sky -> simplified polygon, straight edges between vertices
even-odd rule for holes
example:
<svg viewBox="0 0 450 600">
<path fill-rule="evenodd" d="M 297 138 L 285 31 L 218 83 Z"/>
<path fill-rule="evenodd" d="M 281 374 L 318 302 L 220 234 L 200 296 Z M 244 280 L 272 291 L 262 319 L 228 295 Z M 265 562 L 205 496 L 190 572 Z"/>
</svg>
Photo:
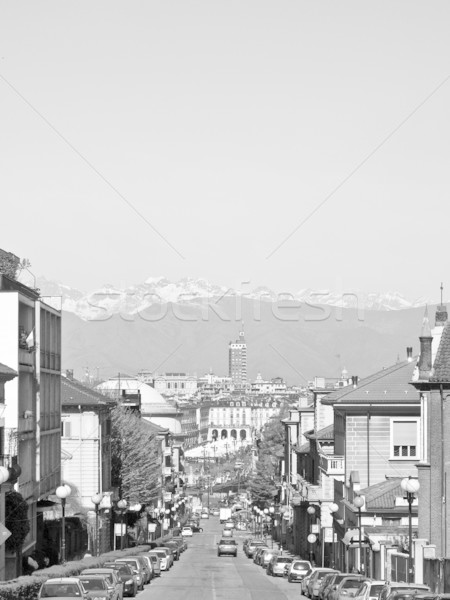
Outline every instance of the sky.
<svg viewBox="0 0 450 600">
<path fill-rule="evenodd" d="M 448 254 L 450 127 L 450 4 L 445 1 L 329 1 L 273 0 L 84 2 L 0 1 L 0 189 L 3 223 L 0 247 L 30 260 L 33 272 L 86 291 L 104 284 L 128 285 L 161 275 L 173 280 L 202 277 L 221 285 L 241 288 L 265 285 L 281 293 L 306 288 L 326 290 L 398 291 L 411 299 L 426 297 L 438 299 L 440 281 L 446 282 Z"/>
</svg>

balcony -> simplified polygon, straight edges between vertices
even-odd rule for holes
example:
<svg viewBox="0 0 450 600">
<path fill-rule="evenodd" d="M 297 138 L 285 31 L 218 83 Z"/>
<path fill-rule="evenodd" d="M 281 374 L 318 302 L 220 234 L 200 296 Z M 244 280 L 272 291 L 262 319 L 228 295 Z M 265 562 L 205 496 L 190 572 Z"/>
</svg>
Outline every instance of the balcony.
<svg viewBox="0 0 450 600">
<path fill-rule="evenodd" d="M 331 455 L 327 455 L 321 454 L 319 460 L 319 467 L 323 473 L 329 476 L 343 476 L 345 473 L 345 461 L 343 456 Z"/>
<path fill-rule="evenodd" d="M 171 447 L 168 447 L 164 448 L 164 456 L 166 457 L 170 457 L 172 454 L 172 449 Z"/>
<path fill-rule="evenodd" d="M 163 467 L 163 475 L 166 477 L 171 476 L 172 472 L 172 467 L 168 466 L 164 466 L 166 467 Z"/>
</svg>

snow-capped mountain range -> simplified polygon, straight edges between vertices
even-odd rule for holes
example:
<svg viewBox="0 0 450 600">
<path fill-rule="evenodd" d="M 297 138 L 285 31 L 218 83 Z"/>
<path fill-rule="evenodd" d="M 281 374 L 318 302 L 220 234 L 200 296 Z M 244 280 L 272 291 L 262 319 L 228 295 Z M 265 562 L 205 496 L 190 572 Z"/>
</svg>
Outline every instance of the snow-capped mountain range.
<svg viewBox="0 0 450 600">
<path fill-rule="evenodd" d="M 175 282 L 163 277 L 150 277 L 142 283 L 123 288 L 107 284 L 93 291 L 86 293 L 57 282 L 39 276 L 35 284 L 43 296 L 61 296 L 63 310 L 73 313 L 85 320 L 107 317 L 114 314 L 133 315 L 158 304 L 170 303 L 185 304 L 204 304 L 225 297 L 240 297 L 256 301 L 274 303 L 284 303 L 288 302 L 305 303 L 313 306 L 320 305 L 368 310 L 388 311 L 412 308 L 430 303 L 423 297 L 412 302 L 397 292 L 377 293 L 365 293 L 357 291 L 342 293 L 326 290 L 303 289 L 292 293 L 277 293 L 267 287 L 259 287 L 249 291 L 233 289 L 213 284 L 205 279 L 184 278 Z"/>
</svg>

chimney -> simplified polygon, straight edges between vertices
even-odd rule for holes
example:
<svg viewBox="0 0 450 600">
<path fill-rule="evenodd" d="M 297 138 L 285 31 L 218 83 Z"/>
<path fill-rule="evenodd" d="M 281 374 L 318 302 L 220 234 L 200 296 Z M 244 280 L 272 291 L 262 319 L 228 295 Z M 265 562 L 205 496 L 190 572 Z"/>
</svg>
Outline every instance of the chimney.
<svg viewBox="0 0 450 600">
<path fill-rule="evenodd" d="M 413 358 L 413 349 L 412 347 L 408 347 L 406 348 L 407 354 L 407 360 L 408 362 L 412 362 Z"/>
<path fill-rule="evenodd" d="M 420 357 L 418 365 L 419 371 L 419 380 L 428 380 L 432 369 L 432 338 L 428 315 L 428 308 L 426 307 L 423 321 L 421 334 L 419 338 L 420 342 Z"/>
<path fill-rule="evenodd" d="M 352 384 L 354 388 L 356 388 L 358 384 L 359 378 L 358 376 L 353 376 L 351 377 L 352 381 Z"/>
</svg>

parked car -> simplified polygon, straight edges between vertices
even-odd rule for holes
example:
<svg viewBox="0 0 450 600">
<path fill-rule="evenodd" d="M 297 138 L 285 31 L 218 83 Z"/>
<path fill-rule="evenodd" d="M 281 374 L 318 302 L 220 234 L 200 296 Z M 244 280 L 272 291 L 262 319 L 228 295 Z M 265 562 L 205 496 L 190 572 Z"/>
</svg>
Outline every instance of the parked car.
<svg viewBox="0 0 450 600">
<path fill-rule="evenodd" d="M 267 548 L 262 551 L 259 563 L 262 568 L 267 569 L 268 565 L 270 561 L 273 557 L 278 555 L 278 550 L 274 549 Z"/>
<path fill-rule="evenodd" d="M 185 536 L 181 536 L 181 534 L 176 536 L 175 537 L 174 535 L 172 539 L 180 543 L 181 552 L 184 552 L 188 547 L 187 540 L 186 542 Z"/>
<path fill-rule="evenodd" d="M 181 536 L 186 537 L 192 537 L 193 535 L 193 530 L 192 526 L 185 526 L 182 528 L 181 535 Z"/>
<path fill-rule="evenodd" d="M 310 598 L 315 599 L 313 598 L 318 598 L 319 588 L 324 577 L 327 575 L 337 571 L 335 569 L 325 568 L 317 568 L 310 578 L 308 583 L 307 590 L 307 594 Z"/>
<path fill-rule="evenodd" d="M 171 548 L 170 548 L 166 546 L 162 546 L 158 547 L 159 550 L 163 550 L 166 552 L 168 559 L 168 563 L 170 569 L 173 566 L 174 562 L 174 554 Z"/>
<path fill-rule="evenodd" d="M 254 558 L 255 551 L 259 548 L 262 547 L 267 547 L 266 543 L 260 540 L 251 540 L 247 543 L 246 550 L 246 554 L 248 558 Z"/>
<path fill-rule="evenodd" d="M 292 564 L 285 566 L 285 575 L 287 578 L 288 582 L 301 582 L 305 576 L 311 569 L 311 563 L 305 560 L 294 558 Z"/>
<path fill-rule="evenodd" d="M 269 562 L 267 566 L 267 574 L 273 576 L 283 576 L 286 566 L 291 564 L 293 560 L 293 557 L 286 556 L 274 555 Z"/>
<path fill-rule="evenodd" d="M 217 552 L 218 556 L 227 555 L 237 556 L 237 544 L 235 540 L 227 538 L 222 538 L 218 543 Z"/>
<path fill-rule="evenodd" d="M 137 586 L 139 590 L 144 590 L 145 574 L 142 565 L 140 561 L 133 557 L 123 557 L 125 558 L 120 558 L 115 561 L 118 564 L 123 564 L 121 563 L 128 564 L 133 570 L 133 572 L 136 577 L 137 581 Z"/>
<path fill-rule="evenodd" d="M 151 557 L 152 555 L 157 557 L 160 561 L 160 569 L 161 571 L 165 571 L 169 570 L 167 555 L 164 551 L 162 551 L 157 548 L 156 549 L 150 550 L 147 554 Z"/>
<path fill-rule="evenodd" d="M 112 592 L 110 596 L 110 600 L 123 600 L 123 584 L 119 577 L 116 569 L 102 567 L 98 568 L 85 569 L 81 571 L 80 576 L 89 575 L 102 575 L 106 580 L 108 585 Z"/>
<path fill-rule="evenodd" d="M 154 554 L 151 554 L 150 551 L 147 555 L 150 559 L 151 560 L 155 577 L 160 577 L 162 569 L 161 568 L 161 561 L 159 557 Z"/>
<path fill-rule="evenodd" d="M 233 537 L 233 530 L 231 529 L 224 529 L 222 532 L 222 537 Z"/>
<path fill-rule="evenodd" d="M 339 572 L 331 575 L 327 582 L 327 585 L 323 587 L 319 592 L 319 596 L 320 600 L 328 600 L 328 596 L 332 591 L 336 590 L 341 581 L 346 577 L 354 575 L 353 573 L 343 572 L 345 573 Z"/>
<path fill-rule="evenodd" d="M 191 527 L 193 528 L 192 529 L 193 533 L 199 533 L 203 532 L 203 528 L 199 525 L 195 525 Z"/>
<path fill-rule="evenodd" d="M 379 600 L 387 600 L 392 593 L 396 591 L 404 591 L 415 590 L 420 593 L 430 592 L 430 588 L 423 584 L 410 584 L 399 582 L 386 582 L 383 587 L 380 593 Z"/>
<path fill-rule="evenodd" d="M 69 577 L 65 578 L 55 578 L 49 579 L 43 583 L 38 594 L 38 600 L 50 598 L 54 600 L 66 600 L 68 599 L 87 600 L 88 596 L 79 579 L 75 577 Z"/>
<path fill-rule="evenodd" d="M 219 516 L 220 514 L 219 509 L 214 509 L 212 513 L 214 517 L 215 516 Z"/>
<path fill-rule="evenodd" d="M 313 574 L 319 567 L 311 567 L 308 571 L 304 576 L 301 582 L 301 594 L 307 596 L 308 590 L 309 579 Z"/>
<path fill-rule="evenodd" d="M 353 596 L 360 587 L 363 580 L 366 580 L 365 575 L 352 574 L 344 577 L 336 587 L 336 588 L 329 592 L 328 597 L 327 595 L 328 600 L 346 600 L 349 596 Z"/>
<path fill-rule="evenodd" d="M 260 561 L 262 553 L 269 548 L 265 545 L 263 546 L 259 546 L 255 551 L 253 557 L 253 562 L 258 565 L 262 564 L 260 562 Z"/>
<path fill-rule="evenodd" d="M 227 520 L 224 524 L 224 529 L 234 529 L 235 527 L 235 525 L 233 521 L 231 520 Z"/>
<path fill-rule="evenodd" d="M 181 553 L 181 547 L 174 539 L 165 542 L 165 547 L 167 547 L 171 549 L 174 555 L 174 560 L 177 561 L 179 560 Z"/>
<path fill-rule="evenodd" d="M 113 562 L 107 562 L 103 564 L 103 568 L 112 568 L 117 570 L 117 574 L 120 580 L 123 584 L 123 592 L 124 596 L 134 597 L 136 595 L 138 587 L 136 575 L 133 573 L 133 569 L 128 565 L 124 564 L 125 563 L 120 564 Z"/>
<path fill-rule="evenodd" d="M 369 581 L 362 581 L 360 588 L 356 592 L 354 598 L 358 600 L 378 600 L 382 589 L 386 582 L 381 580 L 373 580 Z"/>
<path fill-rule="evenodd" d="M 150 577 L 148 581 L 150 584 L 150 582 L 154 577 L 153 565 L 151 560 L 149 556 L 148 557 L 145 553 L 139 555 L 138 558 L 145 562 L 145 566 L 148 571 L 149 571 L 150 575 Z"/>
<path fill-rule="evenodd" d="M 209 513 L 207 512 L 202 512 L 201 514 L 201 518 L 204 519 L 209 519 Z"/>
<path fill-rule="evenodd" d="M 332 572 L 327 574 L 323 578 L 320 584 L 318 591 L 318 596 L 319 600 L 323 600 L 323 595 L 325 592 L 325 590 L 331 586 L 336 576 L 336 573 Z"/>
</svg>

